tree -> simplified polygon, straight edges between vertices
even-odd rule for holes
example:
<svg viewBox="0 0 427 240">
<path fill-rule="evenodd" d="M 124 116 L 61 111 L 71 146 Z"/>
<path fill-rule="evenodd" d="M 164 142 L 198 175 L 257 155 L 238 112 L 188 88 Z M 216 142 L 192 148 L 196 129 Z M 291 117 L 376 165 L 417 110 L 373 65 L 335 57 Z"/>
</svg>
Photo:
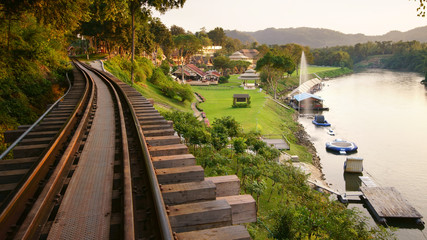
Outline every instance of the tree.
<svg viewBox="0 0 427 240">
<path fill-rule="evenodd" d="M 161 13 L 165 12 L 169 9 L 178 8 L 183 6 L 186 0 L 129 0 L 128 4 L 130 12 L 131 18 L 132 45 L 131 54 L 132 67 L 131 74 L 131 79 L 132 85 L 134 80 L 133 72 L 133 68 L 135 51 L 135 15 L 138 13 L 142 13 L 146 16 L 150 15 L 153 8 Z"/>
<path fill-rule="evenodd" d="M 230 59 L 228 57 L 224 56 L 218 56 L 214 58 L 213 61 L 214 68 L 218 70 L 224 75 L 225 72 L 226 74 L 226 69 L 230 68 Z"/>
<path fill-rule="evenodd" d="M 183 28 L 176 25 L 172 25 L 170 29 L 171 34 L 174 36 L 175 36 L 179 35 L 184 34 L 186 33 L 184 29 Z"/>
<path fill-rule="evenodd" d="M 260 71 L 266 75 L 266 79 L 270 89 L 274 92 L 274 99 L 276 99 L 277 91 L 278 81 L 283 78 L 284 74 L 292 69 L 295 69 L 295 65 L 291 58 L 281 55 L 275 55 L 271 52 L 267 52 L 262 58 L 257 61 L 256 70 Z"/>
<path fill-rule="evenodd" d="M 166 56 L 169 56 L 172 50 L 173 46 L 173 42 L 171 33 L 167 27 L 157 18 L 151 20 L 150 25 L 150 31 L 154 37 L 154 42 L 156 50 L 156 58 L 158 54 L 157 50 L 160 46 Z"/>
<path fill-rule="evenodd" d="M 216 29 L 210 31 L 207 33 L 208 37 L 212 40 L 213 44 L 217 46 L 224 46 L 226 41 L 226 36 L 224 31 L 223 28 L 219 27 L 214 28 Z"/>
<path fill-rule="evenodd" d="M 179 49 L 179 53 L 181 57 L 182 61 L 181 62 L 181 68 L 183 72 L 183 67 L 184 61 L 188 60 L 191 56 L 198 52 L 202 47 L 200 40 L 195 36 L 192 34 L 179 34 L 181 35 L 174 36 L 173 41 L 174 42 L 176 47 Z M 184 73 L 181 74 L 182 77 L 182 81 L 184 81 Z"/>
</svg>

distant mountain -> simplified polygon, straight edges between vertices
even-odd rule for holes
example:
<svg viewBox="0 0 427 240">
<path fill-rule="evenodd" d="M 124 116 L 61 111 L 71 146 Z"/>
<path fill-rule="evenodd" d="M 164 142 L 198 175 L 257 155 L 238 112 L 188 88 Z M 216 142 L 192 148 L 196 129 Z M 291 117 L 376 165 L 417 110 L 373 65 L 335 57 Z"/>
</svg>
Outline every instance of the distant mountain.
<svg viewBox="0 0 427 240">
<path fill-rule="evenodd" d="M 312 48 L 330 47 L 342 45 L 353 45 L 370 41 L 409 41 L 416 40 L 422 42 L 427 42 L 427 26 L 413 29 L 406 32 L 392 31 L 386 34 L 377 36 L 369 36 L 362 34 L 346 34 L 336 31 L 328 29 L 303 27 L 299 28 L 283 28 L 279 29 L 273 28 L 269 28 L 254 32 L 243 32 L 235 30 L 226 30 L 225 32 L 227 36 L 238 39 L 243 42 L 248 42 L 250 43 L 256 41 L 261 44 L 265 44 L 269 45 L 274 44 L 280 44 L 295 43 L 311 47 Z"/>
</svg>

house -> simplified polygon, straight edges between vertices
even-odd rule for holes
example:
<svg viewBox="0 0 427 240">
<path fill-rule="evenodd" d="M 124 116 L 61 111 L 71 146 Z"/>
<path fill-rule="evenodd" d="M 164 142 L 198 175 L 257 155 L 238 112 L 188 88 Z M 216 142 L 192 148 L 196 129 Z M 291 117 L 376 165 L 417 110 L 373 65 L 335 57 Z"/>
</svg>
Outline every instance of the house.
<svg viewBox="0 0 427 240">
<path fill-rule="evenodd" d="M 230 60 L 233 61 L 246 61 L 251 62 L 248 57 L 247 57 L 240 52 L 238 51 L 235 52 L 231 55 L 229 57 Z"/>
<path fill-rule="evenodd" d="M 323 100 L 321 97 L 308 93 L 303 93 L 295 95 L 291 101 L 291 106 L 297 110 L 301 109 L 301 110 L 305 109 L 316 110 L 324 110 L 328 109 L 323 106 Z"/>
<path fill-rule="evenodd" d="M 253 63 L 255 63 L 257 59 L 257 57 L 259 54 L 258 50 L 254 49 L 242 49 L 238 51 L 248 58 L 248 60 L 249 60 Z"/>
<path fill-rule="evenodd" d="M 209 81 L 218 81 L 221 75 L 218 71 L 214 70 L 210 70 L 212 71 L 207 71 L 206 74 L 205 79 Z"/>
<path fill-rule="evenodd" d="M 192 64 L 188 64 L 182 67 L 184 68 L 182 70 L 181 65 L 175 72 L 171 73 L 178 78 L 181 79 L 183 74 L 185 80 L 190 80 L 200 81 L 205 79 L 206 73 L 204 72 L 196 66 Z"/>
</svg>

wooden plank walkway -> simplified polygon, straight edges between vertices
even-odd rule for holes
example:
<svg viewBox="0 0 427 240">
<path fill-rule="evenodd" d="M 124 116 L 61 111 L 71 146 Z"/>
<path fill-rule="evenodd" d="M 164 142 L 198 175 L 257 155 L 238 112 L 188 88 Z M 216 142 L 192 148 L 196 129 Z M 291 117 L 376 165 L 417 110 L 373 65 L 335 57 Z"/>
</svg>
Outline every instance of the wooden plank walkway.
<svg viewBox="0 0 427 240">
<path fill-rule="evenodd" d="M 98 96 L 97 103 L 97 109 L 90 133 L 87 138 L 86 143 L 81 154 L 78 167 L 75 171 L 58 211 L 58 212 L 47 239 L 108 239 L 110 232 L 111 202 L 113 185 L 115 146 L 115 121 L 114 104 L 107 85 L 98 77 L 92 73 L 90 73 L 96 84 Z"/>
<path fill-rule="evenodd" d="M 363 184 L 367 187 L 377 187 L 377 185 L 370 177 L 366 176 L 361 176 L 359 177 Z"/>
<path fill-rule="evenodd" d="M 402 196 L 394 187 L 361 187 L 361 190 L 369 202 L 375 212 L 382 218 L 422 218 L 422 215 L 405 199 Z"/>
</svg>

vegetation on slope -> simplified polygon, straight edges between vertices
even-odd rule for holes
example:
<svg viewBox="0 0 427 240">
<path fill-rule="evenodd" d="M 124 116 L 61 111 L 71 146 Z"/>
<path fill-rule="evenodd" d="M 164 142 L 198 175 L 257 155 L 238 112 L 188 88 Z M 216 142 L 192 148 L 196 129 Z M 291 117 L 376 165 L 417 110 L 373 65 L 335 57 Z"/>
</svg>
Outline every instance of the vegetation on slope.
<svg viewBox="0 0 427 240">
<path fill-rule="evenodd" d="M 49 104 L 62 95 L 68 85 L 65 79 L 65 72 L 71 68 L 67 62 L 67 58 L 63 50 L 64 45 L 61 37 L 56 37 L 52 34 L 55 30 L 40 24 L 34 15 L 27 13 L 19 16 L 19 20 L 10 24 L 10 31 L 8 31 L 7 21 L 1 21 L 0 26 L 0 36 L 6 36 L 10 33 L 10 38 L 1 38 L 0 43 L 0 140 L 1 144 L 0 151 L 4 150 L 3 133 L 6 130 L 15 128 L 19 125 L 33 123 Z M 2 14 L 0 10 L 0 19 Z"/>
<path fill-rule="evenodd" d="M 155 107 L 161 109 L 165 108 L 170 109 L 170 108 L 183 111 L 189 111 L 191 110 L 190 106 L 192 98 L 192 93 L 188 86 L 177 86 L 180 85 L 169 77 L 164 75 L 160 68 L 155 68 L 149 59 L 137 57 L 135 60 L 134 69 L 135 79 L 134 88 L 140 92 L 145 98 L 152 98 L 155 102 Z M 131 84 L 130 75 L 131 61 L 119 56 L 114 57 L 105 62 L 105 69 L 124 82 Z M 181 89 L 181 94 L 179 90 L 179 89 Z M 185 96 L 183 101 L 183 96 Z"/>
</svg>

